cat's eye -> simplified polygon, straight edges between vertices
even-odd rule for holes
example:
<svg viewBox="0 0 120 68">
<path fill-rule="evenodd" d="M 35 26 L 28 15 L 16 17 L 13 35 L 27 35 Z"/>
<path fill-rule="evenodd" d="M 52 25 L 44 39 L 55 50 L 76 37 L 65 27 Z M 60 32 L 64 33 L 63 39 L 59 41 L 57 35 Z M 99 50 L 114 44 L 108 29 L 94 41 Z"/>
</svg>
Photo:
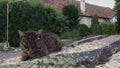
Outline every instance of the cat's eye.
<svg viewBox="0 0 120 68">
<path fill-rule="evenodd" d="M 25 37 L 20 38 L 23 40 L 25 40 Z"/>
<path fill-rule="evenodd" d="M 37 37 L 38 41 L 40 38 L 41 37 Z"/>
</svg>

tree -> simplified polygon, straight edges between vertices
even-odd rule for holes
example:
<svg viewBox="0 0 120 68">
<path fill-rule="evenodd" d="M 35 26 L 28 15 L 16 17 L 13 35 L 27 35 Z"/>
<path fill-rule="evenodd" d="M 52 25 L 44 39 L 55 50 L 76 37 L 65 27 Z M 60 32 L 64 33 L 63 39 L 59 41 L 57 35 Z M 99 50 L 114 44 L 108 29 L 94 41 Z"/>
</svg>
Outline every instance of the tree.
<svg viewBox="0 0 120 68">
<path fill-rule="evenodd" d="M 91 27 L 90 28 L 93 35 L 97 35 L 101 34 L 101 27 L 99 23 L 98 18 L 95 14 L 94 16 L 93 14 L 91 22 Z"/>
<path fill-rule="evenodd" d="M 6 19 L 6 6 L 7 8 L 6 3 L 8 2 L 4 2 L 0 3 L 0 42 L 4 42 L 3 41 L 5 42 L 6 38 L 6 27 L 7 29 L 6 24 L 7 20 Z"/>
<path fill-rule="evenodd" d="M 79 14 L 80 16 L 78 8 L 74 5 L 73 4 L 69 4 L 69 5 L 64 6 L 62 9 L 64 15 L 66 16 L 68 21 L 69 21 L 69 25 L 68 26 L 72 29 L 76 27 L 79 23 L 79 16 L 80 18 Z"/>
<path fill-rule="evenodd" d="M 116 2 L 114 9 L 116 12 L 116 16 L 117 22 L 116 23 L 118 35 L 120 32 L 120 0 L 115 0 Z"/>
</svg>

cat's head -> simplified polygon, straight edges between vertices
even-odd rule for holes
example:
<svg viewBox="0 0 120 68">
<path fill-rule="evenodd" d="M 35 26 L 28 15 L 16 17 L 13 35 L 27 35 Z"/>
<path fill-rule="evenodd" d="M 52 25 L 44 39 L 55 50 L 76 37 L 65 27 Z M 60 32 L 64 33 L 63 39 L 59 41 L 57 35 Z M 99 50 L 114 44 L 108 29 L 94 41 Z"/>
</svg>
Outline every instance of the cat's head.
<svg viewBox="0 0 120 68">
<path fill-rule="evenodd" d="M 39 30 L 37 31 L 39 32 L 31 31 L 24 32 L 20 30 L 18 30 L 18 31 L 20 39 L 20 47 L 21 45 L 23 49 L 21 50 L 24 50 L 28 52 L 29 54 L 36 50 L 36 49 L 42 47 L 40 46 L 41 44 L 42 34 L 43 30 L 41 29 Z"/>
</svg>

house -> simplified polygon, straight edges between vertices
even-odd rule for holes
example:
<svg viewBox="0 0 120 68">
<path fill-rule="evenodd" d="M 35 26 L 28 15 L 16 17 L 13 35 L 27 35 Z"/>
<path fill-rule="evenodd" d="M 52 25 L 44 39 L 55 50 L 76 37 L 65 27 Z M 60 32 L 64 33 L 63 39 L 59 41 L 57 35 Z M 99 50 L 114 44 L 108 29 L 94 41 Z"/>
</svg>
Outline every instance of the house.
<svg viewBox="0 0 120 68">
<path fill-rule="evenodd" d="M 108 7 L 104 7 L 91 4 L 85 2 L 85 0 L 78 1 L 76 0 L 58 0 L 60 1 L 56 0 L 43 0 L 43 4 L 44 3 L 53 7 L 57 10 L 61 10 L 64 5 L 73 4 L 74 4 L 79 8 L 81 12 L 79 12 L 83 14 L 81 14 L 82 16 L 80 23 L 83 24 L 85 24 L 90 27 L 91 23 L 91 19 L 93 15 L 97 15 L 99 18 L 99 22 L 108 21 L 115 22 L 116 21 L 115 17 L 115 13 L 112 9 Z"/>
</svg>

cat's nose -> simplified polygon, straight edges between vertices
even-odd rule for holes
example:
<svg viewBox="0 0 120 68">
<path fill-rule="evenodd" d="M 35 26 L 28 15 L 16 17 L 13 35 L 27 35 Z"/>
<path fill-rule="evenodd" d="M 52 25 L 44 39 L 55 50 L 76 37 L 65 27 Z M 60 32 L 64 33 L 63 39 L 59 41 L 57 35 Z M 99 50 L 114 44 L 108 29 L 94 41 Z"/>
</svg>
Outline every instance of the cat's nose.
<svg viewBox="0 0 120 68">
<path fill-rule="evenodd" d="M 28 54 L 32 54 L 34 52 L 32 51 L 28 51 Z"/>
<path fill-rule="evenodd" d="M 31 48 L 28 50 L 28 54 L 32 54 L 33 52 Z"/>
</svg>

